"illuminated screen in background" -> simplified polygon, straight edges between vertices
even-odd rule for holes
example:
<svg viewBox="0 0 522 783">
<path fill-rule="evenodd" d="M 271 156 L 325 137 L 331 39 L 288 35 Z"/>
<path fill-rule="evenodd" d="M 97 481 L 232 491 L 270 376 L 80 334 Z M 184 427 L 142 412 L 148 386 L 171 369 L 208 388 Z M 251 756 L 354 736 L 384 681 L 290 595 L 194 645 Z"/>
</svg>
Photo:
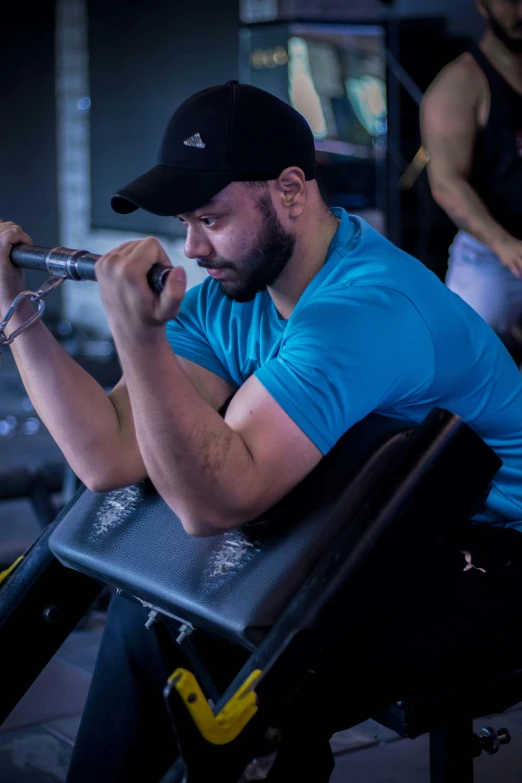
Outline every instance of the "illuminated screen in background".
<svg viewBox="0 0 522 783">
<path fill-rule="evenodd" d="M 361 26 L 357 27 L 302 26 L 292 25 L 292 34 L 288 41 L 288 70 L 290 103 L 308 120 L 315 138 L 317 150 L 347 159 L 371 160 L 375 161 L 384 159 L 387 142 L 387 122 L 385 40 L 382 28 Z"/>
</svg>

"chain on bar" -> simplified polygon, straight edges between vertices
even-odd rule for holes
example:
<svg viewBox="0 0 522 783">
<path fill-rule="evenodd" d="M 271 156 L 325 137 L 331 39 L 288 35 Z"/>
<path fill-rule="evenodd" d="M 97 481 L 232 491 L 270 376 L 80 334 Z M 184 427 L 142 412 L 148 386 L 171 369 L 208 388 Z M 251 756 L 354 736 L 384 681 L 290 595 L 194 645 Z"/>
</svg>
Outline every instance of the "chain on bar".
<svg viewBox="0 0 522 783">
<path fill-rule="evenodd" d="M 15 298 L 4 318 L 0 324 L 0 347 L 11 344 L 15 338 L 43 316 L 45 309 L 44 297 L 61 285 L 65 281 L 65 277 L 50 276 L 37 291 L 23 291 Z M 18 308 L 25 299 L 27 299 L 36 304 L 36 309 L 34 314 L 24 323 L 9 336 L 6 335 L 5 329 Z"/>
</svg>

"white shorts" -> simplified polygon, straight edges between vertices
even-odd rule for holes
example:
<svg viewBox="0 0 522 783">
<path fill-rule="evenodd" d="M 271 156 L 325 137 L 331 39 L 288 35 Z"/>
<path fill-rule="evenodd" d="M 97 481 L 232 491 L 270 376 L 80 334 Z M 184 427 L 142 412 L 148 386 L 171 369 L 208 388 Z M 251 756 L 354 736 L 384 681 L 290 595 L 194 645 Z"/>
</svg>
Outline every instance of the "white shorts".
<svg viewBox="0 0 522 783">
<path fill-rule="evenodd" d="M 450 248 L 449 266 L 446 278 L 446 285 L 468 303 L 500 335 L 508 335 L 512 328 L 518 324 L 522 315 L 522 279 L 516 278 L 491 249 L 463 231 L 459 231 Z"/>
</svg>

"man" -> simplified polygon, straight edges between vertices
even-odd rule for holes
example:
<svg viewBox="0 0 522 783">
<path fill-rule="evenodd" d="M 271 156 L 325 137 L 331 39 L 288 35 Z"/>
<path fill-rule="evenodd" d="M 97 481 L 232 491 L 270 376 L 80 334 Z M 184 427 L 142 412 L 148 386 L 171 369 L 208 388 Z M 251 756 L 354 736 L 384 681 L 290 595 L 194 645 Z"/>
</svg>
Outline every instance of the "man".
<svg viewBox="0 0 522 783">
<path fill-rule="evenodd" d="M 169 263 L 160 243 L 151 238 L 122 245 L 99 260 L 96 273 L 123 369 L 123 378 L 109 396 L 63 351 L 40 322 L 14 341 L 13 352 L 31 400 L 79 477 L 93 490 L 116 489 L 148 476 L 191 535 L 213 535 L 257 517 L 302 480 L 353 424 L 374 410 L 405 421 L 420 422 L 435 405 L 459 414 L 495 449 L 504 462 L 477 523 L 475 539 L 455 551 L 431 602 L 423 596 L 425 632 L 420 621 L 413 644 L 406 633 L 386 653 L 386 660 L 368 660 L 368 675 L 381 699 L 387 696 L 377 683 L 402 689 L 405 680 L 430 682 L 481 666 L 502 651 L 502 663 L 509 666 L 506 632 L 514 654 L 522 654 L 522 635 L 511 621 L 514 604 L 522 599 L 522 579 L 512 579 L 511 601 L 506 601 L 505 584 L 495 579 L 493 556 L 510 575 L 522 568 L 521 534 L 504 528 L 522 526 L 522 379 L 509 355 L 488 325 L 420 263 L 392 245 L 360 219 L 324 205 L 315 178 L 314 140 L 306 122 L 295 110 L 262 90 L 233 82 L 195 94 L 177 109 L 165 131 L 158 165 L 113 196 L 112 206 L 121 213 L 140 208 L 179 219 L 187 229 L 185 254 L 209 271 L 209 279 L 186 293 L 183 269 L 169 271 L 164 290 L 158 297 L 147 286 L 146 275 L 153 263 Z M 118 598 L 112 605 L 69 775 L 70 783 L 159 779 L 173 758 L 173 738 L 160 690 L 174 664 L 167 666 L 144 623 L 143 608 Z M 302 779 L 327 780 L 332 766 L 327 738 L 338 725 L 324 721 L 322 726 L 300 726 L 285 735 L 274 780 Z M 8 262 L 12 244 L 31 241 L 19 226 L 0 223 L 0 304 L 4 311 L 23 284 L 23 275 Z M 455 636 L 457 610 L 467 618 L 466 635 L 448 648 L 447 639 Z M 374 704 L 369 693 L 355 706 L 351 690 L 351 720 Z M 237 662 L 237 656 L 222 652 L 223 678 Z M 495 640 L 494 650 L 468 652 L 484 638 Z M 485 604 L 489 622 L 500 624 L 485 635 L 481 623 Z M 217 413 L 232 396 L 224 419 Z"/>
<path fill-rule="evenodd" d="M 433 196 L 459 229 L 450 251 L 447 285 L 473 307 L 496 330 L 518 361 L 522 361 L 522 350 L 519 323 L 522 312 L 522 2 L 518 0 L 477 0 L 478 10 L 488 22 L 488 27 L 479 45 L 444 68 L 426 93 L 421 109 L 423 144 L 430 156 L 428 174 Z"/>
</svg>

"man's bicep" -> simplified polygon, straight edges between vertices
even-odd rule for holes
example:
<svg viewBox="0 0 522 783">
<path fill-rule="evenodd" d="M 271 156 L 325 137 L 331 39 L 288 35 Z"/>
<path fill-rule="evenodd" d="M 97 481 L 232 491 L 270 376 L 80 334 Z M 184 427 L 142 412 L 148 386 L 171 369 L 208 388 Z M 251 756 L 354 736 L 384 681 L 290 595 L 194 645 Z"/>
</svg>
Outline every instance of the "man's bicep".
<svg viewBox="0 0 522 783">
<path fill-rule="evenodd" d="M 121 475 L 120 482 L 122 486 L 137 482 L 146 477 L 147 473 L 137 439 L 131 402 L 125 378 L 124 375 L 108 395 L 117 416 L 119 428 L 118 439 L 114 441 L 116 451 L 115 460 L 120 467 Z M 234 387 L 222 378 L 190 361 L 178 357 L 185 371 L 200 394 L 216 411 L 221 409 L 234 392 Z M 172 404 L 176 406 L 175 391 L 172 397 Z"/>
<path fill-rule="evenodd" d="M 253 468 L 249 487 L 238 487 L 238 491 L 247 494 L 251 505 L 253 516 L 258 516 L 287 494 L 294 487 L 317 465 L 323 455 L 319 449 L 275 400 L 256 377 L 252 375 L 234 396 L 228 408 L 225 419 L 231 428 L 239 434 L 251 456 Z"/>
<path fill-rule="evenodd" d="M 202 397 L 216 410 L 220 410 L 224 405 L 236 391 L 236 387 L 221 377 L 194 362 L 178 356 L 178 360 L 186 373 Z"/>
<path fill-rule="evenodd" d="M 220 410 L 237 389 L 226 380 L 194 362 L 178 356 L 178 360 L 200 395 L 216 410 Z M 110 393 L 109 397 L 117 412 L 121 421 L 128 418 L 132 418 L 130 400 L 125 378 L 123 376 Z"/>
<path fill-rule="evenodd" d="M 451 82 L 451 71 L 446 76 L 429 89 L 421 105 L 421 128 L 423 145 L 430 155 L 428 173 L 432 186 L 443 184 L 444 180 L 453 176 L 468 177 L 472 167 L 475 141 L 478 130 L 476 96 L 465 78 Z"/>
</svg>

